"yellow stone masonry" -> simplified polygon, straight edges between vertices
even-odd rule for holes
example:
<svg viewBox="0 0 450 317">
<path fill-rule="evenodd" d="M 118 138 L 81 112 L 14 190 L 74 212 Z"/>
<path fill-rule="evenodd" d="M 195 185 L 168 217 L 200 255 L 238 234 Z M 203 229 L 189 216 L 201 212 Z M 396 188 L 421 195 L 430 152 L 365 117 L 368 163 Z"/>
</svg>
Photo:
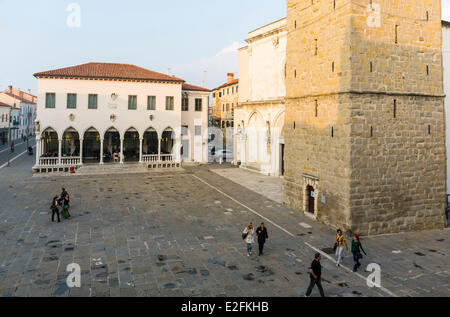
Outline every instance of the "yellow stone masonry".
<svg viewBox="0 0 450 317">
<path fill-rule="evenodd" d="M 289 206 L 309 214 L 310 205 L 314 203 L 314 217 L 331 226 L 365 235 L 445 227 L 446 172 L 445 127 L 443 89 L 442 58 L 441 0 L 335 0 L 288 0 L 288 25 L 285 140 L 286 146 L 285 165 L 284 200 Z"/>
</svg>

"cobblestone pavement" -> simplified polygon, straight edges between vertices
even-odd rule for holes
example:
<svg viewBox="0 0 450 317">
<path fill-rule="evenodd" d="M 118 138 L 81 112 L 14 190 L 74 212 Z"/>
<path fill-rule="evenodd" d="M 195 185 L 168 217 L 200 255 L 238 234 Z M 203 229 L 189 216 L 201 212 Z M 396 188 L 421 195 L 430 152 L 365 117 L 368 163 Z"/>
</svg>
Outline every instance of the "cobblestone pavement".
<svg viewBox="0 0 450 317">
<path fill-rule="evenodd" d="M 12 167 L 0 170 L 0 296 L 303 296 L 309 282 L 307 271 L 316 249 L 323 249 L 333 245 L 334 231 L 303 216 L 282 205 L 210 171 L 214 165 L 158 173 L 38 178 L 31 178 L 32 157 L 24 156 L 15 161 Z M 360 276 L 338 267 L 328 257 L 322 260 L 324 285 L 326 296 L 450 296 L 450 239 L 448 229 L 425 232 L 366 238 L 362 241 L 369 255 L 362 263 L 378 262 L 382 268 L 382 289 L 367 287 L 364 277 L 370 274 L 362 271 Z M 270 236 L 264 257 L 247 257 L 241 235 L 244 226 L 251 221 L 255 223 L 266 222 Z M 70 192 L 73 202 L 71 210 L 73 220 L 51 224 L 49 205 L 51 197 L 59 192 L 63 185 Z M 68 289 L 66 266 L 71 263 L 78 263 L 82 269 L 81 288 Z M 343 265 L 350 266 L 352 262 L 348 252 Z M 312 296 L 319 296 L 316 288 Z"/>
<path fill-rule="evenodd" d="M 273 177 L 269 177 L 259 173 L 250 171 L 244 169 L 232 168 L 213 168 L 212 171 L 223 177 L 224 177 L 236 183 L 268 198 L 278 203 L 283 203 L 283 194 L 282 187 L 283 183 L 282 178 Z"/>
</svg>

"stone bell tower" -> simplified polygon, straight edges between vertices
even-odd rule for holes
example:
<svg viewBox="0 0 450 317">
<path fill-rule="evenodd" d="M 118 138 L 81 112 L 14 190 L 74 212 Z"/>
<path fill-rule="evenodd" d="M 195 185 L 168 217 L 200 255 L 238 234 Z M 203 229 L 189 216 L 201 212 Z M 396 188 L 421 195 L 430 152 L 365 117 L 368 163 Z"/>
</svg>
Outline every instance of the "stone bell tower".
<svg viewBox="0 0 450 317">
<path fill-rule="evenodd" d="M 286 76 L 287 96 L 286 100 L 284 201 L 287 205 L 331 226 L 365 235 L 446 227 L 445 211 L 446 191 L 446 159 L 442 53 L 441 0 L 287 0 L 288 35 Z"/>
</svg>

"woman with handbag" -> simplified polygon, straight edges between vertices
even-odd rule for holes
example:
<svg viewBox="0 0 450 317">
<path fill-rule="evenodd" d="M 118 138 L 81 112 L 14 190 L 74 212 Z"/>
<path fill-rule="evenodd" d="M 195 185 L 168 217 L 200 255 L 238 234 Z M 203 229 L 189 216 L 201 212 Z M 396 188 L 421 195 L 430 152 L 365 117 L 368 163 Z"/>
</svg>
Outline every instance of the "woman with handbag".
<svg viewBox="0 0 450 317">
<path fill-rule="evenodd" d="M 244 229 L 242 236 L 242 237 L 245 241 L 247 245 L 247 254 L 249 257 L 252 253 L 252 249 L 254 241 L 254 237 L 255 233 L 252 222 Z"/>
<path fill-rule="evenodd" d="M 348 250 L 348 246 L 344 236 L 342 230 L 338 229 L 337 231 L 337 235 L 335 241 L 335 245 L 336 249 L 335 250 L 337 259 L 337 263 L 336 266 L 340 267 L 339 266 L 343 259 L 344 247 Z"/>
<path fill-rule="evenodd" d="M 366 255 L 367 255 L 364 249 L 363 248 L 358 235 L 356 234 L 355 233 L 352 242 L 351 250 L 353 254 L 353 258 L 355 263 L 353 270 L 353 272 L 357 272 L 357 270 L 361 265 L 362 264 L 358 261 L 363 258 L 362 257 L 361 250 Z"/>
</svg>

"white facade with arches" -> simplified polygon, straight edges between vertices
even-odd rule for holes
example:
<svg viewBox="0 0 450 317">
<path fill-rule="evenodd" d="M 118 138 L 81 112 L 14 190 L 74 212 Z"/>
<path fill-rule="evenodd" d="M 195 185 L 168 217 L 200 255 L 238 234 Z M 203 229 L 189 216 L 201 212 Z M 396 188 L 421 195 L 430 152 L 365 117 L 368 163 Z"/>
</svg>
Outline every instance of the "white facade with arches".
<svg viewBox="0 0 450 317">
<path fill-rule="evenodd" d="M 253 31 L 249 33 L 249 38 L 245 41 L 249 44 L 239 50 L 239 72 L 240 76 L 239 89 L 239 105 L 235 110 L 235 163 L 240 164 L 241 167 L 259 171 L 264 174 L 274 176 L 282 176 L 284 171 L 284 135 L 283 131 L 285 110 L 285 97 L 286 93 L 285 80 L 286 46 L 287 40 L 286 19 L 282 19 Z"/>
<path fill-rule="evenodd" d="M 207 161 L 208 98 L 210 90 L 186 84 L 182 79 L 142 69 L 132 65 L 114 64 L 96 64 L 92 63 L 65 69 L 35 74 L 38 79 L 38 100 L 36 126 L 37 145 L 36 156 L 36 167 L 58 165 L 80 165 L 88 163 L 116 163 L 137 162 L 141 163 L 189 161 L 203 163 Z M 187 126 L 192 133 L 192 138 L 188 144 L 188 155 L 182 158 L 182 126 Z M 182 98 L 188 99 L 187 108 L 182 109 Z M 107 72 L 98 77 L 100 71 Z M 202 136 L 196 136 L 195 131 Z"/>
</svg>

